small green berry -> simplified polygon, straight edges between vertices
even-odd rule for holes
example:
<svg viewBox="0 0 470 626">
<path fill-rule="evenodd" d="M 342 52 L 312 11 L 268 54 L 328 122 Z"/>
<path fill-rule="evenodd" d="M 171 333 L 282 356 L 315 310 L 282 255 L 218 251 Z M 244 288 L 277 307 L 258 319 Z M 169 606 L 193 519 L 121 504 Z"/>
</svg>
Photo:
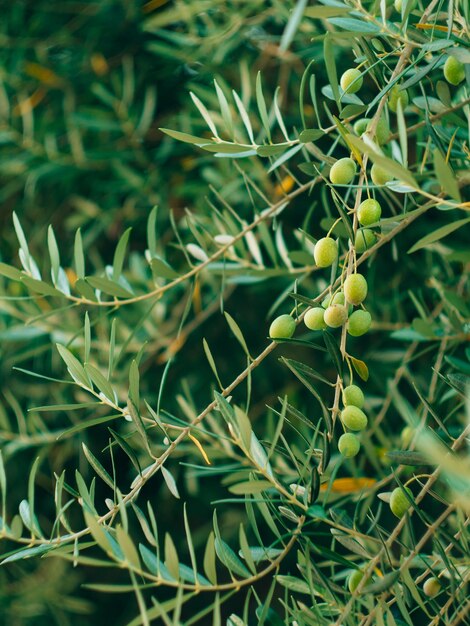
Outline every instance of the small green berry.
<svg viewBox="0 0 470 626">
<path fill-rule="evenodd" d="M 340 327 L 347 321 L 348 317 L 348 313 L 347 309 L 344 305 L 336 304 L 331 304 L 325 311 L 324 316 L 324 320 L 327 325 L 332 328 L 336 328 Z"/>
<path fill-rule="evenodd" d="M 353 385 L 346 386 L 343 390 L 342 396 L 343 404 L 346 406 L 355 406 L 360 409 L 362 409 L 364 405 L 365 400 L 364 395 L 361 389 L 357 385 L 351 384 Z"/>
<path fill-rule="evenodd" d="M 331 301 L 331 304 L 339 304 L 344 305 L 345 303 L 345 293 L 340 291 L 334 295 Z"/>
<path fill-rule="evenodd" d="M 277 317 L 271 324 L 269 330 L 269 336 L 273 339 L 287 339 L 292 337 L 295 331 L 296 325 L 295 321 L 291 315 L 285 314 Z"/>
<path fill-rule="evenodd" d="M 313 330 L 321 330 L 325 329 L 327 325 L 324 320 L 324 316 L 325 310 L 321 307 L 314 307 L 307 311 L 304 317 L 304 322 L 308 329 Z"/>
<path fill-rule="evenodd" d="M 368 332 L 370 328 L 372 319 L 370 313 L 367 311 L 361 309 L 353 312 L 349 318 L 348 323 L 348 332 L 351 336 L 358 337 L 363 335 Z"/>
<path fill-rule="evenodd" d="M 386 143 L 390 135 L 390 128 L 386 118 L 382 116 L 379 120 L 376 126 L 375 133 L 375 137 L 376 141 L 380 146 Z M 372 120 L 368 125 L 368 130 L 371 128 Z"/>
<path fill-rule="evenodd" d="M 448 82 L 453 85 L 456 86 L 464 80 L 465 76 L 465 68 L 463 63 L 453 56 L 449 56 L 446 61 L 444 65 L 444 76 L 447 81 Z"/>
<path fill-rule="evenodd" d="M 364 576 L 364 574 L 362 570 L 358 569 L 356 569 L 349 575 L 348 580 L 348 588 L 350 592 L 350 593 L 354 593 L 359 584 L 362 580 Z"/>
<path fill-rule="evenodd" d="M 383 168 L 376 164 L 372 164 L 371 171 L 370 173 L 372 181 L 375 185 L 381 186 L 393 180 L 393 176 Z"/>
<path fill-rule="evenodd" d="M 396 517 L 401 518 L 407 512 L 410 507 L 410 503 L 409 498 L 405 494 L 405 489 L 410 497 L 412 497 L 412 493 L 410 489 L 406 487 L 406 488 L 397 487 L 393 490 L 391 494 L 389 503 L 391 511 Z"/>
<path fill-rule="evenodd" d="M 332 302 L 332 297 L 334 297 L 330 294 L 323 299 L 321 305 L 325 310 Z"/>
<path fill-rule="evenodd" d="M 373 230 L 366 228 L 357 230 L 355 237 L 355 241 L 354 245 L 356 253 L 360 254 L 370 248 L 376 242 L 376 236 Z"/>
<path fill-rule="evenodd" d="M 411 426 L 407 426 L 402 430 L 401 435 L 401 440 L 404 447 L 407 447 L 411 442 L 413 438 L 414 434 L 414 430 Z"/>
<path fill-rule="evenodd" d="M 366 414 L 362 410 L 355 406 L 351 405 L 345 407 L 341 413 L 340 417 L 342 422 L 345 427 L 353 431 L 361 431 L 365 429 L 368 422 Z"/>
<path fill-rule="evenodd" d="M 351 274 L 345 279 L 343 287 L 345 297 L 347 302 L 356 306 L 362 303 L 367 296 L 368 288 L 367 282 L 364 276 L 360 274 Z"/>
<path fill-rule="evenodd" d="M 395 113 L 397 112 L 398 105 L 398 101 L 401 101 L 402 111 L 408 106 L 409 100 L 408 92 L 405 90 L 401 90 L 398 85 L 394 85 L 390 91 L 389 95 L 388 106 L 389 110 Z"/>
<path fill-rule="evenodd" d="M 402 6 L 403 0 L 394 0 L 394 7 L 397 12 L 401 13 L 402 9 Z"/>
<path fill-rule="evenodd" d="M 334 263 L 338 256 L 338 246 L 336 241 L 330 237 L 325 237 L 318 240 L 314 248 L 314 257 L 316 264 L 320 267 L 329 267 Z"/>
<path fill-rule="evenodd" d="M 430 597 L 434 597 L 438 594 L 441 589 L 441 584 L 439 580 L 435 577 L 431 577 L 426 580 L 423 585 L 423 591 L 426 596 Z"/>
<path fill-rule="evenodd" d="M 366 226 L 374 224 L 380 220 L 381 214 L 381 207 L 379 203 L 374 199 L 366 199 L 359 205 L 357 213 L 358 219 L 361 225 Z"/>
<path fill-rule="evenodd" d="M 363 118 L 358 120 L 354 123 L 354 124 L 353 128 L 355 133 L 359 136 L 366 132 L 368 124 L 370 123 L 370 119 L 368 118 Z"/>
<path fill-rule="evenodd" d="M 335 162 L 331 168 L 329 176 L 330 180 L 333 184 L 346 185 L 350 183 L 353 179 L 355 175 L 356 171 L 356 164 L 351 158 L 347 157 L 348 158 L 342 158 Z"/>
<path fill-rule="evenodd" d="M 338 449 L 341 455 L 346 458 L 351 458 L 355 457 L 358 453 L 360 449 L 360 442 L 357 436 L 352 433 L 345 433 L 339 438 L 338 445 Z"/>
<path fill-rule="evenodd" d="M 340 82 L 341 87 L 345 93 L 353 94 L 360 90 L 362 86 L 363 82 L 363 78 L 359 69 L 355 68 L 350 68 L 343 73 L 341 77 Z"/>
</svg>

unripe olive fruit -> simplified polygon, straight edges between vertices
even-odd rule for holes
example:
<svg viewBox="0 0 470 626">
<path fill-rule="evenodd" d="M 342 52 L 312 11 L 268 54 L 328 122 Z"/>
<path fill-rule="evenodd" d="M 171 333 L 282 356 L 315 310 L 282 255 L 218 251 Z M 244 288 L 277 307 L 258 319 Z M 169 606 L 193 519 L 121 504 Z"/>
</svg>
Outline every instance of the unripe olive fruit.
<svg viewBox="0 0 470 626">
<path fill-rule="evenodd" d="M 363 571 L 359 569 L 356 569 L 349 575 L 348 580 L 348 588 L 351 594 L 355 591 L 359 584 L 362 580 L 364 575 Z"/>
<path fill-rule="evenodd" d="M 381 216 L 381 207 L 379 203 L 374 199 L 366 199 L 359 205 L 357 213 L 358 219 L 361 225 L 366 226 L 373 224 L 379 221 Z"/>
<path fill-rule="evenodd" d="M 342 158 L 335 162 L 331 168 L 329 176 L 330 180 L 333 184 L 337 184 L 346 185 L 350 183 L 353 179 L 355 175 L 356 171 L 356 164 L 351 158 L 347 157 L 346 158 Z"/>
<path fill-rule="evenodd" d="M 354 246 L 357 253 L 362 253 L 371 247 L 376 242 L 376 236 L 373 230 L 367 228 L 363 228 L 356 231 Z"/>
<path fill-rule="evenodd" d="M 349 318 L 348 323 L 348 332 L 351 336 L 358 337 L 363 335 L 368 332 L 370 328 L 372 319 L 370 313 L 367 311 L 359 309 L 353 312 Z"/>
<path fill-rule="evenodd" d="M 360 449 L 360 442 L 357 436 L 352 433 L 344 433 L 339 439 L 338 443 L 338 447 L 339 451 L 343 457 L 347 458 L 351 458 L 355 457 L 358 453 Z"/>
<path fill-rule="evenodd" d="M 361 118 L 355 122 L 353 128 L 355 133 L 359 136 L 363 134 L 367 129 L 368 123 L 369 125 L 370 119 L 368 118 Z"/>
<path fill-rule="evenodd" d="M 405 494 L 405 489 L 411 498 L 412 497 L 412 493 L 410 489 L 406 487 L 405 488 L 397 487 L 392 491 L 389 502 L 390 508 L 392 512 L 396 517 L 401 518 L 407 512 L 411 505 L 409 500 Z"/>
<path fill-rule="evenodd" d="M 401 13 L 402 9 L 402 6 L 403 0 L 394 0 L 394 7 L 396 11 Z"/>
<path fill-rule="evenodd" d="M 338 304 L 333 304 L 328 306 L 324 314 L 324 320 L 327 325 L 332 328 L 336 328 L 340 327 L 347 321 L 348 317 L 348 312 L 346 306 Z"/>
<path fill-rule="evenodd" d="M 370 173 L 373 184 L 380 186 L 392 181 L 394 177 L 385 169 L 376 164 L 373 164 Z"/>
<path fill-rule="evenodd" d="M 444 65 L 444 76 L 447 81 L 448 82 L 453 85 L 456 86 L 464 80 L 465 76 L 465 71 L 464 64 L 455 57 L 453 56 L 449 56 L 446 61 Z"/>
<path fill-rule="evenodd" d="M 431 577 L 426 580 L 423 585 L 423 591 L 425 595 L 429 597 L 433 597 L 437 595 L 441 589 L 441 585 L 439 580 L 435 577 Z"/>
<path fill-rule="evenodd" d="M 396 113 L 398 106 L 398 101 L 401 101 L 402 110 L 404 110 L 409 102 L 409 98 L 407 90 L 400 90 L 399 85 L 394 85 L 390 91 L 388 103 L 388 107 L 392 112 Z"/>
<path fill-rule="evenodd" d="M 340 304 L 344 305 L 345 303 L 345 293 L 340 291 L 334 295 L 331 301 L 331 304 Z"/>
<path fill-rule="evenodd" d="M 343 287 L 346 300 L 349 303 L 357 306 L 363 302 L 367 296 L 368 288 L 367 282 L 364 276 L 360 274 L 351 274 L 345 279 Z"/>
<path fill-rule="evenodd" d="M 401 440 L 404 447 L 407 447 L 411 442 L 413 438 L 414 434 L 414 430 L 411 426 L 407 426 L 402 430 L 401 435 Z"/>
<path fill-rule="evenodd" d="M 341 77 L 340 82 L 341 87 L 345 93 L 353 94 L 360 90 L 362 86 L 363 82 L 363 78 L 359 69 L 355 68 L 350 68 L 343 73 Z"/>
<path fill-rule="evenodd" d="M 307 311 L 304 317 L 304 322 L 308 329 L 313 330 L 322 330 L 326 328 L 326 324 L 324 320 L 324 316 L 325 310 L 321 307 L 314 307 Z"/>
<path fill-rule="evenodd" d="M 390 128 L 386 118 L 382 116 L 379 120 L 376 126 L 375 133 L 375 137 L 376 141 L 380 146 L 386 143 L 390 135 Z M 372 119 L 368 125 L 368 131 L 372 124 Z"/>
<path fill-rule="evenodd" d="M 318 240 L 314 248 L 314 257 L 316 264 L 320 267 L 327 267 L 332 265 L 338 256 L 338 246 L 336 241 L 330 237 L 325 237 Z"/>
<path fill-rule="evenodd" d="M 296 325 L 295 321 L 292 316 L 288 314 L 284 314 L 277 317 L 271 324 L 269 330 L 269 334 L 272 339 L 287 339 L 292 337 L 295 331 Z"/>
<path fill-rule="evenodd" d="M 340 417 L 342 422 L 345 427 L 353 431 L 361 431 L 365 429 L 367 425 L 368 420 L 366 414 L 362 410 L 355 406 L 350 405 L 345 407 L 341 413 Z"/>
<path fill-rule="evenodd" d="M 353 385 L 346 386 L 343 390 L 342 396 L 343 404 L 346 406 L 355 406 L 360 409 L 362 409 L 364 405 L 365 400 L 364 395 L 361 389 L 357 385 L 351 384 Z"/>
</svg>

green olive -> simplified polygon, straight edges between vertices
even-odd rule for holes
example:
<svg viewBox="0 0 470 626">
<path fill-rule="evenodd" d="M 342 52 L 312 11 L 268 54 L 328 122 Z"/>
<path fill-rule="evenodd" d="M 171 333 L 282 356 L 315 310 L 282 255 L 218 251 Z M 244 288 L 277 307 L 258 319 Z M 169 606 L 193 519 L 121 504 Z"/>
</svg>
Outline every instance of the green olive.
<svg viewBox="0 0 470 626">
<path fill-rule="evenodd" d="M 410 501 L 405 492 L 412 498 L 412 494 L 411 490 L 407 487 L 403 488 L 401 487 L 397 487 L 392 491 L 389 504 L 392 512 L 396 517 L 401 518 L 407 512 L 410 507 Z"/>
<path fill-rule="evenodd" d="M 354 246 L 357 254 L 362 253 L 371 247 L 376 241 L 376 237 L 375 232 L 367 228 L 363 228 L 356 231 Z"/>
<path fill-rule="evenodd" d="M 363 82 L 363 78 L 359 69 L 355 68 L 347 69 L 341 76 L 340 83 L 341 87 L 345 93 L 353 94 L 360 90 L 362 86 Z"/>
<path fill-rule="evenodd" d="M 355 434 L 351 433 L 345 433 L 339 438 L 338 445 L 338 449 L 342 456 L 346 458 L 351 458 L 355 457 L 358 453 L 360 449 L 360 442 L 358 438 Z"/>
<path fill-rule="evenodd" d="M 370 313 L 367 311 L 359 309 L 353 312 L 349 318 L 348 323 L 348 332 L 351 336 L 358 337 L 363 335 L 368 332 L 370 328 L 372 319 Z"/>
<path fill-rule="evenodd" d="M 365 199 L 359 206 L 357 212 L 358 219 L 361 225 L 368 226 L 374 224 L 380 220 L 381 214 L 381 207 L 379 203 L 374 199 Z"/>
<path fill-rule="evenodd" d="M 389 96 L 388 103 L 388 107 L 392 112 L 396 113 L 398 108 L 398 101 L 401 101 L 402 111 L 408 106 L 409 100 L 408 92 L 405 90 L 401 90 L 398 85 L 394 85 L 390 91 Z"/>
<path fill-rule="evenodd" d="M 356 165 L 354 161 L 350 158 L 341 158 L 332 165 L 329 176 L 331 183 L 341 185 L 346 185 L 350 183 L 353 179 L 355 175 L 356 171 Z"/>
<path fill-rule="evenodd" d="M 271 324 L 269 330 L 269 336 L 273 339 L 287 339 L 292 337 L 295 331 L 296 325 L 294 318 L 291 315 L 285 314 L 277 317 Z"/>
<path fill-rule="evenodd" d="M 377 164 L 373 164 L 371 168 L 371 172 L 370 173 L 372 181 L 375 185 L 380 186 L 384 185 L 389 182 L 393 181 L 393 176 L 383 168 Z"/>
<path fill-rule="evenodd" d="M 314 257 L 316 264 L 320 267 L 329 267 L 334 263 L 338 256 L 338 246 L 336 241 L 330 237 L 325 237 L 318 240 L 314 248 Z"/>
<path fill-rule="evenodd" d="M 353 431 L 361 431 L 365 429 L 368 422 L 366 414 L 362 410 L 355 406 L 351 405 L 345 407 L 341 413 L 340 417 L 342 422 L 345 427 Z"/>
<path fill-rule="evenodd" d="M 304 317 L 304 322 L 308 329 L 313 330 L 322 330 L 326 328 L 326 323 L 324 319 L 325 310 L 321 307 L 314 307 L 307 311 Z"/>
<path fill-rule="evenodd" d="M 360 274 L 351 274 L 345 279 L 343 287 L 346 300 L 349 303 L 357 306 L 363 302 L 367 296 L 368 288 L 367 282 L 364 276 Z"/>
<path fill-rule="evenodd" d="M 346 322 L 348 318 L 348 314 L 347 307 L 343 305 L 339 304 L 332 304 L 325 310 L 324 317 L 325 322 L 329 327 L 333 328 L 337 328 L 342 326 Z"/>
<path fill-rule="evenodd" d="M 447 81 L 452 85 L 456 86 L 460 84 L 465 78 L 465 69 L 464 64 L 460 61 L 454 56 L 449 56 L 446 61 L 444 65 L 444 76 Z"/>
<path fill-rule="evenodd" d="M 351 384 L 353 385 L 346 386 L 343 390 L 342 396 L 343 404 L 346 406 L 355 406 L 362 410 L 365 400 L 364 395 L 361 389 L 357 385 Z"/>
</svg>

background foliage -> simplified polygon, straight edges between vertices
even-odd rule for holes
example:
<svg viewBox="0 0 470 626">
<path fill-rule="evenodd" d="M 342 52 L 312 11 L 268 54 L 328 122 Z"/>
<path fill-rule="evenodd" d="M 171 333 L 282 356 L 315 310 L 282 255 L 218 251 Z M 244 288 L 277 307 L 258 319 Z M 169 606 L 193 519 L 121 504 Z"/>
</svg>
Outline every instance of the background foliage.
<svg viewBox="0 0 470 626">
<path fill-rule="evenodd" d="M 1 362 L 1 619 L 10 625 L 115 623 L 119 624 L 409 624 L 470 623 L 468 541 L 469 488 L 467 388 L 470 374 L 468 289 L 469 239 L 469 3 L 403 0 L 400 12 L 389 2 L 167 1 L 23 2 L 5 4 L 0 29 Z M 357 232 L 357 207 L 366 188 L 383 204 L 374 245 L 356 260 L 370 287 L 366 305 L 374 320 L 370 333 L 355 340 L 343 330 L 310 332 L 301 321 L 307 306 L 322 301 L 356 265 L 354 247 L 347 242 Z M 368 422 L 359 455 L 350 461 L 339 456 L 341 388 L 353 378 L 365 391 Z M 352 154 L 365 168 L 351 186 L 331 186 L 327 173 L 335 160 Z M 314 243 L 331 230 L 340 245 L 340 263 L 319 270 L 313 258 Z M 379 155 L 372 139 L 354 131 L 354 121 L 365 116 L 377 123 L 384 112 L 391 129 Z M 267 339 L 271 318 L 290 311 L 300 321 L 294 340 L 276 343 Z M 389 511 L 389 491 L 410 480 L 410 510 L 400 521 Z M 466 65 L 466 79 L 456 87 L 443 80 L 443 66 L 450 52 Z M 343 71 L 359 63 L 365 86 L 356 94 L 344 94 L 338 84 Z M 369 180 L 370 161 L 386 167 L 396 180 L 379 187 Z M 392 113 L 387 106 L 394 83 L 408 90 L 409 104 Z M 353 596 L 347 588 L 348 576 L 358 568 L 367 573 Z M 438 576 L 442 589 L 431 598 L 422 582 Z"/>
</svg>

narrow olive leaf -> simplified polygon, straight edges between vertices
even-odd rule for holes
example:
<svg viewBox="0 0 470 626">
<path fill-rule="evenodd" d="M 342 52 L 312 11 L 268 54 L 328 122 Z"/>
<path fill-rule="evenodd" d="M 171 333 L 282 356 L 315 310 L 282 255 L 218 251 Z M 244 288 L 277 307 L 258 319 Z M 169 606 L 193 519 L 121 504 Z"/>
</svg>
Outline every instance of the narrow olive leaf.
<svg viewBox="0 0 470 626">
<path fill-rule="evenodd" d="M 219 104 L 223 121 L 225 125 L 225 130 L 230 137 L 234 140 L 234 129 L 232 117 L 227 99 L 223 91 L 214 78 L 214 83 Z"/>
<path fill-rule="evenodd" d="M 148 249 L 152 258 L 157 255 L 157 246 L 156 227 L 156 223 L 158 212 L 158 207 L 159 206 L 155 205 L 150 212 L 148 217 L 147 224 L 147 241 Z"/>
<path fill-rule="evenodd" d="M 282 361 L 288 362 L 299 371 L 306 375 L 310 377 L 321 381 L 327 384 L 332 384 L 329 380 L 309 366 L 305 364 L 295 360 L 289 359 L 282 357 Z M 327 350 L 322 346 L 318 347 L 323 351 Z"/>
<path fill-rule="evenodd" d="M 152 271 L 157 278 L 159 277 L 164 278 L 169 280 L 173 280 L 179 277 L 179 274 L 165 261 L 157 256 L 155 256 L 151 259 L 150 264 Z"/>
<path fill-rule="evenodd" d="M 119 545 L 122 550 L 125 559 L 133 568 L 140 569 L 140 561 L 137 550 L 135 546 L 130 537 L 120 524 L 116 528 L 116 538 Z"/>
<path fill-rule="evenodd" d="M 307 143 L 314 142 L 325 134 L 323 130 L 317 129 L 304 129 L 299 135 L 299 141 L 302 143 Z"/>
<path fill-rule="evenodd" d="M 2 518 L 0 522 L 0 532 L 2 529 L 2 525 L 6 522 L 2 521 L 6 518 L 6 509 L 7 487 L 7 481 L 4 462 L 3 455 L 0 449 L 0 486 L 2 506 L 1 512 Z"/>
<path fill-rule="evenodd" d="M 97 297 L 94 290 L 85 280 L 86 279 L 79 278 L 74 285 L 75 290 L 83 297 L 91 301 L 95 302 L 97 301 Z"/>
<path fill-rule="evenodd" d="M 64 346 L 56 344 L 57 349 L 60 355 L 67 367 L 67 369 L 74 381 L 87 389 L 91 389 L 91 381 L 84 368 L 77 358 Z"/>
<path fill-rule="evenodd" d="M 47 237 L 48 247 L 51 263 L 51 275 L 54 286 L 57 284 L 59 278 L 60 258 L 59 252 L 58 248 L 57 243 L 53 229 L 49 224 Z"/>
<path fill-rule="evenodd" d="M 116 282 L 104 277 L 87 276 L 86 280 L 93 288 L 97 289 L 106 294 L 112 296 L 124 298 L 128 298 L 133 296 L 132 292 L 129 291 Z"/>
<path fill-rule="evenodd" d="M 112 386 L 109 382 L 99 370 L 92 365 L 88 363 L 84 365 L 85 371 L 88 375 L 94 384 L 98 389 L 108 400 L 114 404 L 116 401 L 115 393 Z"/>
<path fill-rule="evenodd" d="M 129 371 L 129 389 L 128 393 L 130 399 L 137 408 L 140 404 L 140 378 L 138 366 L 137 361 L 133 358 Z"/>
<path fill-rule="evenodd" d="M 239 555 L 244 559 L 252 573 L 252 574 L 256 574 L 256 569 L 255 565 L 249 546 L 245 531 L 243 524 L 240 524 L 239 531 L 239 538 L 240 548 Z"/>
<path fill-rule="evenodd" d="M 442 227 L 435 230 L 424 237 L 414 244 L 408 251 L 409 254 L 414 253 L 414 252 L 434 243 L 447 236 L 456 230 L 464 226 L 470 222 L 470 218 L 465 218 L 448 224 Z"/>
<path fill-rule="evenodd" d="M 171 575 L 175 580 L 179 580 L 180 576 L 179 567 L 179 559 L 177 551 L 171 536 L 168 532 L 165 535 L 164 547 L 165 557 L 165 564 L 168 570 Z"/>
<path fill-rule="evenodd" d="M 276 578 L 277 582 L 284 587 L 294 592 L 309 595 L 311 595 L 311 591 L 309 586 L 307 582 L 303 580 L 293 576 L 285 575 L 277 575 Z"/>
<path fill-rule="evenodd" d="M 282 35 L 281 40 L 279 47 L 280 51 L 284 52 L 288 50 L 298 29 L 300 23 L 305 9 L 308 3 L 308 0 L 299 0 L 294 8 L 287 24 Z"/>
<path fill-rule="evenodd" d="M 13 280 L 19 281 L 24 274 L 19 270 L 0 261 L 0 275 L 4 276 Z"/>
<path fill-rule="evenodd" d="M 393 463 L 404 465 L 415 466 L 421 465 L 432 464 L 427 457 L 422 454 L 418 452 L 405 450 L 393 450 L 386 453 L 389 458 L 390 458 Z"/>
<path fill-rule="evenodd" d="M 437 148 L 433 152 L 433 159 L 435 172 L 442 189 L 457 202 L 461 202 L 461 197 L 457 180 L 455 178 L 452 170 L 440 152 Z"/>
<path fill-rule="evenodd" d="M 355 370 L 360 377 L 363 381 L 367 382 L 369 375 L 369 370 L 365 362 L 352 356 L 348 356 Z"/>
<path fill-rule="evenodd" d="M 104 468 L 98 460 L 88 448 L 84 442 L 82 442 L 82 447 L 85 455 L 88 461 L 97 474 L 111 489 L 115 488 L 114 482 L 108 472 Z"/>
<path fill-rule="evenodd" d="M 215 362 L 208 344 L 205 338 L 203 338 L 203 346 L 206 357 L 213 372 L 221 389 L 225 388 L 224 387 L 220 380 Z"/>
<path fill-rule="evenodd" d="M 271 141 L 271 137 L 269 121 L 268 114 L 262 88 L 261 74 L 262 73 L 258 72 L 256 80 L 256 98 L 258 110 L 261 118 L 262 124 L 266 132 L 269 141 Z"/>
<path fill-rule="evenodd" d="M 251 575 L 249 571 L 231 548 L 220 538 L 216 538 L 214 544 L 216 553 L 219 559 L 232 574 L 235 574 L 243 578 L 249 578 Z"/>
<path fill-rule="evenodd" d="M 75 273 L 79 279 L 84 279 L 85 275 L 85 265 L 83 245 L 80 228 L 75 233 L 74 248 L 74 257 Z"/>
<path fill-rule="evenodd" d="M 28 482 L 28 501 L 31 520 L 34 532 L 41 537 L 43 536 L 35 513 L 35 481 L 38 468 L 41 461 L 41 457 L 37 456 L 32 466 L 29 477 Z"/>
<path fill-rule="evenodd" d="M 258 494 L 274 487 L 269 481 L 261 480 L 254 480 L 235 484 L 229 487 L 229 491 L 237 495 Z"/>
<path fill-rule="evenodd" d="M 398 98 L 397 103 L 397 109 L 396 113 L 397 117 L 397 122 L 399 137 L 400 145 L 402 156 L 402 162 L 405 168 L 408 166 L 408 138 L 405 117 L 403 111 L 402 103 L 401 98 Z"/>
<path fill-rule="evenodd" d="M 224 314 L 228 324 L 231 330 L 242 347 L 247 356 L 251 357 L 245 340 L 242 332 L 237 323 L 234 319 L 229 313 L 225 311 Z"/>
<path fill-rule="evenodd" d="M 203 566 L 204 572 L 209 580 L 213 585 L 217 584 L 216 564 L 215 543 L 215 537 L 213 531 L 211 531 L 208 538 L 205 549 L 204 553 L 203 562 Z"/>
<path fill-rule="evenodd" d="M 334 49 L 331 36 L 328 32 L 324 39 L 324 48 L 323 50 L 328 79 L 333 92 L 334 98 L 339 109 L 341 109 L 339 87 L 336 66 L 334 55 Z"/>
<path fill-rule="evenodd" d="M 22 548 L 16 551 L 12 554 L 0 562 L 0 565 L 20 560 L 41 556 L 52 550 L 54 550 L 54 546 L 47 544 L 40 545 L 30 548 Z"/>
<path fill-rule="evenodd" d="M 118 281 L 121 275 L 126 251 L 128 243 L 129 238 L 132 228 L 128 228 L 123 234 L 120 239 L 116 248 L 113 261 L 113 279 Z"/>
<path fill-rule="evenodd" d="M 169 490 L 175 498 L 179 499 L 180 497 L 176 482 L 173 476 L 169 470 L 168 471 L 163 465 L 161 468 L 162 475 Z"/>
<path fill-rule="evenodd" d="M 247 132 L 248 137 L 252 145 L 255 143 L 253 131 L 249 116 L 243 103 L 238 94 L 233 90 L 232 93 L 239 112 L 244 125 Z"/>
<path fill-rule="evenodd" d="M 46 296 L 63 296 L 62 292 L 43 281 L 23 274 L 21 276 L 21 281 L 29 290 L 40 294 Z"/>
<path fill-rule="evenodd" d="M 341 353 L 336 341 L 332 334 L 328 331 L 325 331 L 322 335 L 326 346 L 336 368 L 339 375 L 342 377 L 343 373 L 343 362 Z"/>
<path fill-rule="evenodd" d="M 164 128 L 160 128 L 159 130 L 169 136 L 179 141 L 192 144 L 199 145 L 203 144 L 207 142 L 207 138 L 199 137 L 194 136 L 189 134 L 178 131 L 173 130 Z"/>
<path fill-rule="evenodd" d="M 108 426 L 108 429 L 116 442 L 123 450 L 129 457 L 134 466 L 140 475 L 142 474 L 142 469 L 137 456 L 131 446 L 126 442 L 124 438 Z"/>
<path fill-rule="evenodd" d="M 372 35 L 376 34 L 380 32 L 380 27 L 377 25 L 367 21 L 350 18 L 334 17 L 327 19 L 330 23 L 343 29 L 351 32 L 360 33 L 364 35 Z"/>
<path fill-rule="evenodd" d="M 198 109 L 202 117 L 203 117 L 215 138 L 218 138 L 217 130 L 207 108 L 205 106 L 193 92 L 190 92 L 190 95 L 194 103 Z"/>
<path fill-rule="evenodd" d="M 340 16 L 346 14 L 348 14 L 352 9 L 349 7 L 339 5 L 337 6 L 313 6 L 306 8 L 304 14 L 308 17 L 315 19 L 323 19 Z"/>
</svg>

